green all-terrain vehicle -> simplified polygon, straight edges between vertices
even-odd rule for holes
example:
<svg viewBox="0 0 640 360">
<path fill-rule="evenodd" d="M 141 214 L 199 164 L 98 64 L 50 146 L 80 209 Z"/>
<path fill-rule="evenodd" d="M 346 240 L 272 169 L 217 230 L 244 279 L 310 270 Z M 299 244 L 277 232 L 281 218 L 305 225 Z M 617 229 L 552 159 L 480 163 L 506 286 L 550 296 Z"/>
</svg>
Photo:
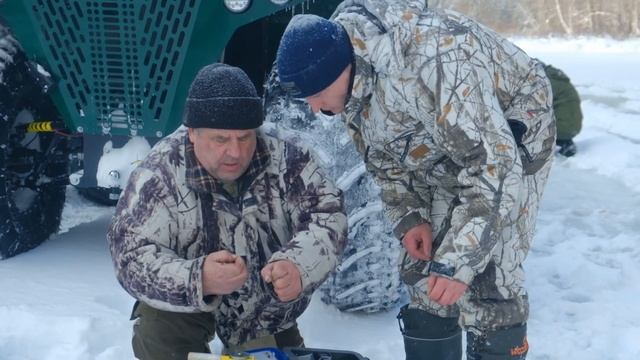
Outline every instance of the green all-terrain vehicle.
<svg viewBox="0 0 640 360">
<path fill-rule="evenodd" d="M 192 79 L 202 66 L 219 60 L 243 68 L 261 91 L 265 82 L 267 120 L 281 124 L 297 137 L 305 137 L 325 153 L 325 159 L 343 157 L 350 140 L 342 139 L 318 143 L 323 137 L 313 133 L 322 121 L 308 122 L 313 117 L 302 103 L 284 97 L 277 87 L 277 75 L 271 71 L 279 39 L 290 18 L 297 13 L 314 13 L 327 17 L 333 12 L 339 0 L 6 0 L 0 0 L 0 259 L 7 258 L 36 247 L 58 230 L 68 184 L 73 185 L 86 197 L 102 203 L 114 204 L 131 171 L 155 142 L 174 131 L 180 125 L 185 96 Z M 358 157 L 354 156 L 339 165 L 324 161 L 336 179 L 348 174 L 341 182 L 347 194 L 355 194 L 347 201 L 352 229 L 349 237 L 367 242 L 351 241 L 341 268 L 325 286 L 325 300 L 345 310 L 377 311 L 394 305 L 399 296 L 399 283 L 394 264 L 396 253 L 388 250 L 398 244 L 381 224 L 379 199 L 369 189 L 370 182 Z M 337 127 L 335 134 L 347 134 Z"/>
</svg>

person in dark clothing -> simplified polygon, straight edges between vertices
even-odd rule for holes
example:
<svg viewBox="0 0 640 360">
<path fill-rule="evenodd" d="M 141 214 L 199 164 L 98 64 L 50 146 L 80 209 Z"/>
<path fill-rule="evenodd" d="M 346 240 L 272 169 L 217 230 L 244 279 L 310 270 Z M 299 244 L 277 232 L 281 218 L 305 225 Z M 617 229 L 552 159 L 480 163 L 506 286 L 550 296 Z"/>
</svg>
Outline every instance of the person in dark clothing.
<svg viewBox="0 0 640 360">
<path fill-rule="evenodd" d="M 568 76 L 561 70 L 549 64 L 545 64 L 544 69 L 551 83 L 553 95 L 553 107 L 556 119 L 557 136 L 556 140 L 556 144 L 559 148 L 558 152 L 565 157 L 570 157 L 576 154 L 577 148 L 573 139 L 581 130 L 583 116 L 581 109 L 581 100 L 575 87 Z"/>
</svg>

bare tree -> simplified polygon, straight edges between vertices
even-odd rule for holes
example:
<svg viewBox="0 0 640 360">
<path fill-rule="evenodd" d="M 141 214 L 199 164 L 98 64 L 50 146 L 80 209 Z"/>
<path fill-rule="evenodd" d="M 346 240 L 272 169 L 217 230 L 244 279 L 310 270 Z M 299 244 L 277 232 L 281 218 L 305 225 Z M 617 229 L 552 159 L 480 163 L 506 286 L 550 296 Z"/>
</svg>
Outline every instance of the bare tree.
<svg viewBox="0 0 640 360">
<path fill-rule="evenodd" d="M 585 34 L 624 37 L 640 35 L 640 0 L 428 0 L 429 7 L 447 8 L 459 11 L 472 17 L 502 33 L 524 35 L 543 35 L 558 34 L 572 36 Z"/>
<path fill-rule="evenodd" d="M 630 33 L 633 35 L 640 35 L 640 2 L 637 0 L 627 0 L 629 7 L 629 11 L 628 13 L 630 17 Z"/>
<path fill-rule="evenodd" d="M 568 35 L 573 35 L 573 28 L 572 17 L 570 13 L 565 16 L 565 12 L 562 8 L 559 0 L 553 0 L 554 10 L 555 8 L 555 14 L 558 20 L 564 31 Z"/>
</svg>

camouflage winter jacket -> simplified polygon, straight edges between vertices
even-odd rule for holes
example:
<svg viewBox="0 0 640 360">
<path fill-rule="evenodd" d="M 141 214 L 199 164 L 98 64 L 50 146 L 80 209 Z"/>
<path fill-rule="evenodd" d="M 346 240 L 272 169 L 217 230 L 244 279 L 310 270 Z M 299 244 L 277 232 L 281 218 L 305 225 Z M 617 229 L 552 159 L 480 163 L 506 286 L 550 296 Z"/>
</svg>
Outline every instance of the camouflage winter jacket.
<svg viewBox="0 0 640 360">
<path fill-rule="evenodd" d="M 551 92 L 542 66 L 517 47 L 490 30 L 454 12 L 427 9 L 424 0 L 345 0 L 331 17 L 346 29 L 354 46 L 355 58 L 354 86 L 343 117 L 357 147 L 381 186 L 385 211 L 400 239 L 408 229 L 425 222 L 432 223 L 437 248 L 431 270 L 468 284 L 492 261 L 503 262 L 502 254 L 508 246 L 515 248 L 509 256 L 510 266 L 517 267 L 527 253 L 534 226 L 537 205 L 545 179 L 536 179 L 535 174 L 543 167 L 548 170 L 554 144 L 555 126 L 551 112 Z M 518 147 L 507 119 L 512 119 L 517 133 L 525 125 L 522 138 L 522 149 Z M 533 180 L 522 180 L 530 175 Z"/>
<path fill-rule="evenodd" d="M 123 287 L 134 297 L 156 308 L 176 312 L 214 312 L 216 320 L 217 333 L 225 344 L 237 345 L 250 339 L 276 333 L 290 327 L 307 306 L 312 293 L 335 267 L 345 245 L 346 223 L 341 192 L 322 172 L 307 151 L 259 131 L 255 154 L 248 170 L 239 180 L 240 196 L 234 198 L 197 163 L 186 129 L 182 127 L 156 145 L 145 160 L 132 174 L 117 207 L 108 235 L 108 239 L 118 279 Z M 243 256 L 250 272 L 248 280 L 240 290 L 226 296 L 204 296 L 202 284 L 202 265 L 207 254 L 223 249 Z M 269 262 L 288 259 L 297 265 L 302 277 L 303 293 L 297 300 L 285 303 L 278 300 L 270 286 L 262 281 L 259 272 Z"/>
</svg>

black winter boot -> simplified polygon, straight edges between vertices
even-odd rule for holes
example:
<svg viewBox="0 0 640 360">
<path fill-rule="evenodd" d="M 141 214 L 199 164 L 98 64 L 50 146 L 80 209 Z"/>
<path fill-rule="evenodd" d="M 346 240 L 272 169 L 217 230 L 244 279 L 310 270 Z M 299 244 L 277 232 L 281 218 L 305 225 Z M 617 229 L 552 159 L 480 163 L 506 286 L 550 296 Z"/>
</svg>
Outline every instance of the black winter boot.
<svg viewBox="0 0 640 360">
<path fill-rule="evenodd" d="M 472 331 L 467 331 L 467 360 L 524 360 L 528 351 L 528 344 L 526 334 L 526 323 L 512 327 L 486 332 L 482 332 L 480 336 Z"/>
<path fill-rule="evenodd" d="M 555 144 L 561 148 L 558 151 L 560 154 L 566 157 L 570 157 L 576 154 L 577 152 L 577 148 L 574 142 L 570 139 L 566 140 L 562 140 L 558 139 Z"/>
<path fill-rule="evenodd" d="M 461 327 L 459 327 L 457 318 L 444 318 L 433 315 L 425 311 L 418 309 L 409 309 L 406 304 L 401 309 L 397 317 L 399 322 L 400 329 L 404 339 L 406 360 L 461 360 L 462 354 Z"/>
</svg>

